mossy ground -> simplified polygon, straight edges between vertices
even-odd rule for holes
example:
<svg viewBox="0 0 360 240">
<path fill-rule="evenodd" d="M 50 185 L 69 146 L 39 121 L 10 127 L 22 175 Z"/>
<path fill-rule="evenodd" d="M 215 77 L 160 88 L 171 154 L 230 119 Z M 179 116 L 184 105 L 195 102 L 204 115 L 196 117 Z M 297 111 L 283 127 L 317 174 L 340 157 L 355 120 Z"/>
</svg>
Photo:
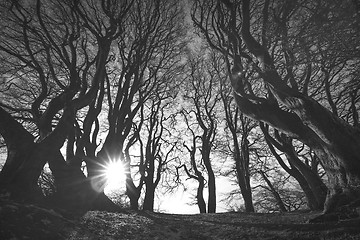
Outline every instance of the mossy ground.
<svg viewBox="0 0 360 240">
<path fill-rule="evenodd" d="M 0 201 L 0 239 L 84 239 L 167 239 L 217 239 L 288 239 L 325 239 L 329 240 L 350 239 L 360 239 L 360 218 L 335 222 L 321 223 L 308 223 L 309 219 L 319 215 L 319 212 L 301 212 L 268 214 L 254 213 L 224 213 L 210 214 L 180 215 L 134 211 L 127 211 L 115 213 L 100 211 L 90 211 L 82 215 L 72 215 L 72 213 L 59 212 L 51 209 L 30 204 L 25 204 L 8 201 Z"/>
</svg>

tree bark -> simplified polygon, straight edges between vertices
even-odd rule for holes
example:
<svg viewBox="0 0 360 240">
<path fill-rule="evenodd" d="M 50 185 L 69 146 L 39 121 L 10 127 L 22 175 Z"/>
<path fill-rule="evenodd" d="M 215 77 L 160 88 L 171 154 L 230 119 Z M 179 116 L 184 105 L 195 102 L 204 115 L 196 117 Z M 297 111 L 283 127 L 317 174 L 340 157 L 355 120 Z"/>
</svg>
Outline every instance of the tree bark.
<svg viewBox="0 0 360 240">
<path fill-rule="evenodd" d="M 273 195 L 276 201 L 279 208 L 280 212 L 287 212 L 287 210 L 279 194 L 273 186 L 272 184 L 266 175 L 263 171 L 260 171 L 260 173 L 267 184 L 269 186 L 270 190 L 270 191 Z"/>
<path fill-rule="evenodd" d="M 145 181 L 146 187 L 145 196 L 143 204 L 143 210 L 153 211 L 154 209 L 155 190 L 154 186 L 151 184 L 146 184 L 146 182 Z"/>
<path fill-rule="evenodd" d="M 235 148 L 235 152 L 234 153 L 236 172 L 237 178 L 241 193 L 242 194 L 245 206 L 245 211 L 248 212 L 254 212 L 254 208 L 253 204 L 252 193 L 250 183 L 250 176 L 248 168 L 248 166 L 246 166 L 245 159 L 244 160 L 245 155 L 250 153 L 246 150 L 246 146 L 242 147 L 242 154 L 240 154 L 240 150 L 238 144 L 236 144 L 234 148 Z"/>
<path fill-rule="evenodd" d="M 235 167 L 237 180 L 244 202 L 246 212 L 254 212 L 254 209 L 252 195 L 252 191 L 250 183 L 249 160 L 249 144 L 247 138 L 248 134 L 251 129 L 249 126 L 248 121 L 242 114 L 239 114 L 239 109 L 232 104 L 233 99 L 230 94 L 231 94 L 229 90 L 226 86 L 221 84 L 221 96 L 223 103 L 225 114 L 225 118 L 226 122 L 231 134 L 233 145 L 233 156 L 235 163 Z M 240 131 L 242 132 L 240 145 L 238 138 L 238 133 Z M 241 124 L 241 129 L 238 125 L 239 121 Z"/>
<path fill-rule="evenodd" d="M 59 147 L 59 141 L 52 141 L 59 134 L 59 130 L 54 131 L 48 135 L 48 138 L 36 143 L 34 141 L 34 137 L 18 122 L 8 113 L 0 107 L 0 133 L 4 138 L 8 151 L 8 155 L 3 169 L 0 174 L 0 183 L 3 188 L 7 188 L 12 194 L 22 198 L 30 199 L 34 197 L 38 198 L 41 197 L 40 190 L 37 181 L 45 164 L 55 149 Z M 59 123 L 60 127 L 65 127 L 64 120 Z M 65 120 L 66 115 L 64 117 Z"/>
<path fill-rule="evenodd" d="M 139 204 L 140 192 L 139 188 L 136 187 L 130 175 L 131 174 L 126 174 L 126 194 L 129 198 L 130 202 L 130 208 L 133 210 L 138 210 L 139 208 Z"/>
<path fill-rule="evenodd" d="M 215 175 L 211 165 L 210 156 L 210 148 L 204 140 L 202 145 L 203 149 L 201 151 L 204 164 L 207 171 L 208 177 L 208 213 L 215 213 L 216 211 L 216 188 Z"/>
<path fill-rule="evenodd" d="M 145 178 L 145 184 L 146 188 L 143 206 L 143 209 L 146 210 L 152 211 L 154 210 L 155 190 L 156 187 L 154 183 L 154 178 L 155 164 L 154 162 L 155 160 L 152 154 L 150 154 L 150 147 L 151 146 L 147 145 L 146 152 L 147 152 L 146 157 L 147 168 L 146 169 L 147 176 Z"/>
<path fill-rule="evenodd" d="M 205 186 L 205 180 L 201 173 L 197 168 L 195 161 L 195 148 L 194 148 L 190 150 L 184 143 L 184 145 L 188 150 L 190 154 L 191 161 L 191 165 L 194 170 L 194 174 L 196 175 L 191 174 L 185 165 L 180 166 L 179 168 L 184 167 L 184 169 L 189 178 L 194 179 L 198 182 L 198 185 L 196 197 L 197 203 L 200 213 L 206 213 L 206 204 L 204 198 L 203 193 Z"/>
<path fill-rule="evenodd" d="M 211 169 L 212 170 L 208 170 L 208 189 L 209 193 L 208 202 L 208 213 L 215 213 L 216 211 L 216 189 L 215 176 L 213 170 Z"/>
<path fill-rule="evenodd" d="M 70 167 L 63 158 L 60 149 L 65 138 L 69 113 L 65 112 L 56 129 L 39 142 L 35 143 L 31 134 L 26 131 L 20 123 L 19 123 L 0 107 L 0 133 L 5 139 L 8 150 L 8 156 L 3 169 L 0 174 L 0 187 L 4 190 L 10 192 L 12 197 L 28 201 L 43 201 L 44 197 L 37 183 L 39 177 L 46 163 L 48 162 L 55 179 L 56 189 L 55 195 L 50 199 L 50 203 L 66 209 L 75 210 L 85 210 L 96 207 L 98 208 L 111 210 L 119 210 L 118 208 L 107 201 L 106 198 L 91 188 L 90 182 L 79 168 Z"/>
<path fill-rule="evenodd" d="M 202 176 L 198 176 L 198 186 L 196 198 L 197 199 L 197 203 L 200 213 L 206 213 L 206 205 L 203 194 L 204 189 L 205 185 L 205 180 Z"/>
<path fill-rule="evenodd" d="M 312 210 L 321 210 L 323 209 L 326 196 L 327 192 L 327 188 L 320 178 L 318 174 L 314 172 L 311 168 L 307 166 L 299 159 L 289 138 L 282 136 L 275 130 L 276 139 L 269 135 L 268 128 L 262 123 L 260 123 L 260 126 L 264 135 L 270 150 L 284 170 L 298 181 L 307 198 L 309 208 Z M 275 147 L 282 152 L 284 152 L 290 165 L 290 167 L 287 166 L 282 159 L 275 150 L 274 146 Z"/>
<path fill-rule="evenodd" d="M 295 168 L 300 175 L 298 175 L 300 180 L 301 176 L 305 179 L 306 183 L 306 186 L 304 181 L 303 185 L 304 187 L 304 191 L 308 192 L 308 196 L 311 198 L 309 202 L 310 202 L 311 208 L 309 209 L 316 210 L 323 210 L 327 192 L 327 187 L 319 177 L 317 174 L 316 174 L 307 166 L 295 155 L 293 150 L 286 152 L 287 158 L 289 161 Z M 305 189 L 309 188 L 310 192 Z"/>
<path fill-rule="evenodd" d="M 142 188 L 144 184 L 145 178 L 145 168 L 143 158 L 143 156 L 141 156 L 140 164 L 139 168 L 140 178 L 138 186 L 135 186 L 135 184 L 131 175 L 131 167 L 130 169 L 131 159 L 129 149 L 130 145 L 128 145 L 125 150 L 125 161 L 124 166 L 126 177 L 126 195 L 129 197 L 130 201 L 130 208 L 134 210 L 138 210 L 139 208 L 139 200 Z"/>
<path fill-rule="evenodd" d="M 248 50 L 258 58 L 262 63 L 261 76 L 265 83 L 269 85 L 271 92 L 278 102 L 287 108 L 289 112 L 281 111 L 277 106 L 272 114 L 269 112 L 265 115 L 248 108 L 250 102 L 239 96 L 237 99 L 239 106 L 247 115 L 256 119 L 264 121 L 287 134 L 294 136 L 301 141 L 311 147 L 319 158 L 327 174 L 329 190 L 325 204 L 324 213 L 332 212 L 341 206 L 347 204 L 360 198 L 360 130 L 351 126 L 322 106 L 315 100 L 287 86 L 276 71 L 273 60 L 265 48 L 258 43 L 253 37 L 250 32 L 250 18 L 249 1 L 245 0 L 242 5 L 243 22 L 241 32 L 242 38 Z M 236 93 L 242 78 L 240 72 L 232 72 L 232 82 Z M 255 104 L 257 109 L 261 104 Z M 284 117 L 285 114 L 288 118 Z"/>
</svg>

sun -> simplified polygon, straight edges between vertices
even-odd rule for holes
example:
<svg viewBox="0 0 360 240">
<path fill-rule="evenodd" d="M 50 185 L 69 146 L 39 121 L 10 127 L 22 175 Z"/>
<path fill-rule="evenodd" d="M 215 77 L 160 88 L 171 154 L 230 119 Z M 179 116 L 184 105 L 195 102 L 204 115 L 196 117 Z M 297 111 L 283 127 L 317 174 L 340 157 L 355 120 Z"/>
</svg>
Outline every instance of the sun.
<svg viewBox="0 0 360 240">
<path fill-rule="evenodd" d="M 106 187 L 105 187 L 107 191 L 110 191 L 121 188 L 124 183 L 126 179 L 125 171 L 123 163 L 121 161 L 117 160 L 118 161 L 110 161 L 106 166 L 104 173 L 104 175 L 106 179 Z"/>
</svg>

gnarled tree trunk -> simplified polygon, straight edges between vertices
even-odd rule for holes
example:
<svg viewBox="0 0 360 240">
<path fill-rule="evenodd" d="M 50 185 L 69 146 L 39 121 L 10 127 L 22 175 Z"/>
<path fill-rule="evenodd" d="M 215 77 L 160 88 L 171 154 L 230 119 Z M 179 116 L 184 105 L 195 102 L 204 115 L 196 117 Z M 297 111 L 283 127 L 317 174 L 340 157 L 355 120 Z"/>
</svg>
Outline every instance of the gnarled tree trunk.
<svg viewBox="0 0 360 240">
<path fill-rule="evenodd" d="M 296 153 L 292 144 L 292 140 L 282 134 L 282 137 L 275 129 L 275 138 L 270 135 L 267 127 L 265 127 L 263 123 L 260 123 L 260 126 L 265 136 L 265 139 L 272 153 L 285 171 L 297 180 L 300 186 L 304 192 L 307 199 L 308 205 L 311 210 L 322 210 L 324 206 L 325 201 L 327 192 L 327 188 L 318 175 L 310 168 L 301 161 L 298 157 Z M 286 165 L 283 160 L 276 151 L 274 147 L 283 152 L 287 158 L 290 166 Z"/>
<path fill-rule="evenodd" d="M 56 191 L 50 203 L 62 208 L 74 210 L 87 210 L 93 208 L 105 210 L 118 210 L 118 208 L 100 192 L 96 191 L 92 188 L 89 180 L 83 173 L 80 168 L 75 168 L 67 164 L 60 152 L 60 149 L 66 137 L 66 129 L 72 117 L 71 110 L 65 110 L 63 116 L 55 130 L 38 142 L 34 142 L 33 136 L 23 128 L 23 126 L 13 118 L 4 110 L 0 106 L 0 133 L 4 137 L 8 151 L 6 162 L 0 174 L 0 186 L 3 191 L 10 192 L 12 198 L 38 202 L 44 200 L 40 187 L 38 185 L 38 179 L 47 161 L 55 179 Z"/>
<path fill-rule="evenodd" d="M 301 141 L 313 149 L 315 153 L 319 158 L 327 174 L 329 191 L 327 197 L 324 209 L 324 213 L 328 213 L 333 211 L 360 198 L 360 130 L 347 123 L 321 105 L 315 100 L 299 91 L 293 86 L 288 86 L 278 73 L 272 58 L 264 46 L 263 46 L 254 38 L 250 32 L 250 0 L 244 0 L 242 3 L 242 24 L 240 35 L 248 51 L 256 57 L 260 64 L 258 71 L 261 78 L 268 87 L 270 98 L 266 99 L 250 95 L 246 93 L 244 88 L 246 81 L 244 74 L 240 55 L 235 53 L 234 60 L 234 66 L 231 71 L 231 80 L 237 103 L 241 111 L 247 116 L 257 120 L 265 122 L 282 132 Z M 234 12 L 233 4 L 228 1 L 222 1 L 226 6 L 230 12 Z M 238 45 L 237 39 L 233 39 L 233 46 Z M 234 27 L 232 30 L 234 34 L 239 34 Z M 286 107 L 286 111 L 282 109 Z"/>
</svg>

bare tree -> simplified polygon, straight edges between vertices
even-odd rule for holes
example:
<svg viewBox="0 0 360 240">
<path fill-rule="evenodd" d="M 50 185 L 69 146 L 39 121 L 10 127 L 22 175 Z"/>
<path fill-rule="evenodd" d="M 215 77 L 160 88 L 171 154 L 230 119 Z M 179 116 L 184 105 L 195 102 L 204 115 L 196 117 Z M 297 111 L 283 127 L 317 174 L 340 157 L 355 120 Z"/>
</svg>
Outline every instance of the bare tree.
<svg viewBox="0 0 360 240">
<path fill-rule="evenodd" d="M 294 147 L 291 139 L 282 134 L 275 130 L 275 137 L 270 136 L 268 128 L 261 123 L 260 125 L 263 132 L 265 136 L 266 141 L 272 153 L 275 157 L 284 170 L 297 180 L 307 197 L 308 205 L 310 209 L 315 210 L 320 209 L 322 211 L 325 200 L 327 192 L 327 188 L 317 173 L 313 171 L 310 166 L 301 161 Z M 285 153 L 288 162 L 290 166 L 287 166 L 281 156 L 276 152 L 275 148 Z"/>
<path fill-rule="evenodd" d="M 170 142 L 169 122 L 172 118 L 171 107 L 172 98 L 166 97 L 167 93 L 163 97 L 164 92 L 160 93 L 158 91 L 157 97 L 151 101 L 151 105 L 149 105 L 149 111 L 145 111 L 142 116 L 147 115 L 149 116 L 145 118 L 146 122 L 143 126 L 146 128 L 145 132 L 139 140 L 141 148 L 141 155 L 145 158 L 143 167 L 144 180 L 146 189 L 144 198 L 143 209 L 153 211 L 154 209 L 155 191 L 160 181 L 163 174 L 167 169 L 169 164 L 174 158 L 172 154 L 177 142 Z M 144 140 L 145 144 L 142 144 Z"/>
<path fill-rule="evenodd" d="M 274 197 L 279 208 L 280 212 L 287 212 L 287 210 L 282 200 L 280 195 L 271 182 L 267 176 L 266 173 L 260 170 L 260 173 L 263 178 L 265 181 L 268 187 L 267 189 L 271 192 Z"/>
<path fill-rule="evenodd" d="M 249 148 L 250 143 L 248 139 L 250 132 L 256 125 L 255 123 L 241 114 L 235 103 L 232 95 L 231 86 L 227 85 L 225 81 L 227 77 L 226 72 L 226 65 L 222 59 L 222 58 L 213 54 L 211 58 L 213 67 L 217 77 L 222 81 L 219 89 L 224 111 L 224 117 L 226 124 L 226 128 L 230 133 L 230 140 L 231 146 L 226 146 L 230 150 L 235 163 L 235 169 L 237 181 L 240 188 L 240 191 L 244 201 L 246 212 L 254 212 L 251 187 L 250 182 L 250 146 Z"/>
<path fill-rule="evenodd" d="M 195 179 L 198 183 L 196 198 L 196 202 L 198 206 L 200 213 L 206 213 L 206 205 L 203 192 L 205 187 L 206 182 L 202 172 L 199 168 L 203 166 L 199 166 L 196 160 L 197 154 L 196 156 L 197 150 L 197 139 L 201 137 L 196 135 L 194 131 L 191 127 L 191 123 L 188 120 L 187 115 L 188 114 L 184 113 L 184 119 L 187 126 L 187 127 L 191 133 L 191 146 L 189 146 L 184 143 L 183 145 L 187 150 L 189 152 L 190 162 L 190 167 L 188 167 L 184 162 L 181 166 L 177 167 L 177 174 L 179 179 L 179 174 L 178 170 L 183 167 L 186 174 L 190 179 Z"/>
<path fill-rule="evenodd" d="M 182 28 L 180 19 L 182 12 L 178 3 L 171 1 L 165 3 L 155 0 L 146 2 L 138 1 L 132 1 L 133 4 L 129 10 L 129 14 L 122 26 L 123 32 L 114 41 L 110 49 L 111 55 L 107 62 L 105 74 L 105 80 L 97 97 L 96 101 L 92 102 L 95 108 L 89 107 L 83 126 L 84 131 L 82 137 L 77 140 L 77 153 L 85 155 L 83 158 L 86 162 L 88 173 L 92 178 L 95 185 L 103 186 L 106 180 L 103 173 L 108 163 L 116 159 L 121 159 L 125 164 L 127 177 L 126 182 L 127 192 L 132 208 L 137 209 L 141 189 L 145 178 L 141 178 L 136 187 L 132 178 L 131 159 L 129 152 L 134 143 L 139 140 L 139 133 L 141 126 L 134 127 L 139 112 L 154 93 L 170 84 L 164 76 L 168 75 L 174 76 L 179 66 L 180 56 L 179 52 L 182 46 L 180 39 Z M 107 114 L 107 126 L 100 129 L 99 118 L 103 118 Z M 105 140 L 99 143 L 98 139 L 106 134 Z"/>
<path fill-rule="evenodd" d="M 193 109 L 188 111 L 184 109 L 182 114 L 185 118 L 193 118 L 193 121 L 186 119 L 188 128 L 193 132 L 193 138 L 199 141 L 199 145 L 201 161 L 205 168 L 208 177 L 207 181 L 209 194 L 208 203 L 208 212 L 213 214 L 216 210 L 216 192 L 215 175 L 211 161 L 211 153 L 214 148 L 217 129 L 217 115 L 216 117 L 217 106 L 220 100 L 218 88 L 219 86 L 219 81 L 210 67 L 206 67 L 207 61 L 193 56 L 190 56 L 189 63 L 189 67 L 190 73 L 188 79 L 188 89 L 183 98 L 188 101 L 190 105 Z M 198 178 L 201 179 L 201 178 L 198 174 Z M 186 116 L 188 113 L 189 117 Z"/>
<path fill-rule="evenodd" d="M 90 104 L 96 96 L 100 86 L 105 77 L 105 66 L 109 52 L 111 42 L 122 32 L 120 28 L 122 20 L 128 12 L 131 2 L 126 2 L 113 6 L 103 1 L 96 5 L 88 2 L 74 4 L 70 2 L 64 3 L 55 1 L 49 2 L 36 1 L 22 4 L 15 1 L 7 1 L 1 5 L 3 12 L 7 7 L 6 21 L 7 27 L 2 28 L 3 34 L 0 49 L 10 59 L 2 58 L 3 62 L 12 70 L 4 73 L 6 77 L 4 92 L 13 98 L 3 99 L 1 105 L 1 134 L 5 139 L 8 150 L 8 157 L 5 165 L 1 173 L 1 182 L 5 185 L 15 185 L 19 188 L 24 189 L 24 194 L 31 192 L 36 188 L 37 180 L 45 163 L 48 162 L 55 178 L 57 189 L 62 195 L 71 198 L 80 189 L 94 196 L 86 201 L 91 205 L 91 199 L 97 197 L 92 192 L 80 168 L 71 170 L 59 151 L 72 129 L 77 111 Z M 98 11 L 97 17 L 101 16 L 104 22 L 94 21 L 91 11 Z M 24 94 L 24 98 L 15 105 L 14 94 Z M 21 117 L 23 125 L 19 124 L 13 117 Z M 24 128 L 37 130 L 34 136 L 29 132 Z M 83 201 L 70 201 L 69 202 L 82 205 Z M 7 130 L 13 124 L 13 130 Z M 9 110 L 12 114 L 7 113 L 4 109 Z M 78 186 L 73 182 L 82 183 Z M 22 192 L 15 188 L 16 193 Z"/>
<path fill-rule="evenodd" d="M 340 115 L 335 110 L 335 106 L 346 112 L 350 105 L 345 93 L 349 91 L 349 83 L 355 80 L 353 64 L 358 65 L 358 61 L 354 55 L 358 45 L 356 26 L 359 15 L 352 10 L 352 1 L 346 1 L 339 5 L 333 1 L 314 4 L 310 2 L 299 3 L 290 1 L 280 2 L 267 1 L 254 3 L 247 0 L 240 3 L 239 1 L 195 1 L 192 12 L 193 21 L 212 47 L 220 51 L 228 59 L 230 78 L 239 108 L 246 115 L 256 120 L 264 122 L 293 138 L 300 140 L 312 149 L 320 160 L 327 174 L 329 191 L 325 205 L 324 214 L 333 211 L 345 203 L 349 203 L 359 198 L 359 140 L 359 129 L 343 120 L 344 112 Z M 352 50 L 342 48 L 342 41 L 346 38 L 352 43 L 348 45 Z M 334 102 L 334 96 L 340 92 L 334 88 L 343 82 L 341 93 Z M 319 29 L 325 25 L 328 33 Z M 342 76 L 347 76 L 353 80 L 348 81 Z M 341 18 L 337 24 L 330 24 Z M 334 32 L 329 37 L 328 32 Z M 348 54 L 341 54 L 344 50 Z"/>
</svg>

